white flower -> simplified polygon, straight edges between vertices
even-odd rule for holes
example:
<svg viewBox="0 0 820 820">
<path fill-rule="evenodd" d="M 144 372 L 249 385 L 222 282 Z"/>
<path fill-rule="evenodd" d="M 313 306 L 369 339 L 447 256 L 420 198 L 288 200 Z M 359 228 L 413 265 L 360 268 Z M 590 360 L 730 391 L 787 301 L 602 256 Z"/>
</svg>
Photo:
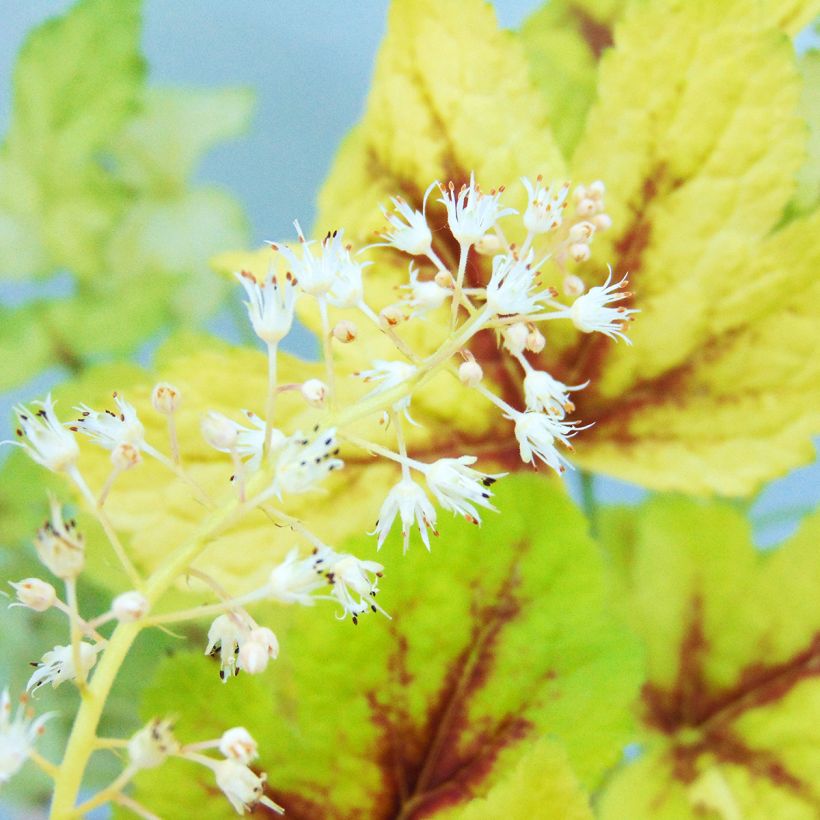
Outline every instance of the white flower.
<svg viewBox="0 0 820 820">
<path fill-rule="evenodd" d="M 253 328 L 258 337 L 269 344 L 276 344 L 290 332 L 293 323 L 296 294 L 293 277 L 290 273 L 281 278 L 272 273 L 267 279 L 258 280 L 251 272 L 243 270 L 234 274 L 243 287 L 248 298 L 245 304 Z"/>
<path fill-rule="evenodd" d="M 220 678 L 224 684 L 233 675 L 238 675 L 237 657 L 239 653 L 241 645 L 247 637 L 250 630 L 234 614 L 224 614 L 217 617 L 212 623 L 208 632 L 208 643 L 205 651 L 206 655 L 213 656 L 219 653 L 220 657 Z"/>
<path fill-rule="evenodd" d="M 248 410 L 242 411 L 253 427 L 244 426 L 216 411 L 210 411 L 202 418 L 202 434 L 208 444 L 221 452 L 230 453 L 234 450 L 252 471 L 260 466 L 264 447 L 265 423 L 260 417 Z M 285 440 L 284 434 L 274 427 L 271 439 L 271 451 L 278 449 Z"/>
<path fill-rule="evenodd" d="M 264 795 L 265 774 L 257 776 L 250 768 L 236 760 L 228 758 L 213 763 L 212 768 L 215 774 L 217 784 L 238 814 L 242 815 L 257 804 L 261 804 L 279 814 L 284 814 L 284 808 L 275 803 Z"/>
<path fill-rule="evenodd" d="M 52 471 L 57 472 L 71 469 L 79 456 L 79 448 L 71 430 L 67 429 L 59 420 L 54 412 L 54 404 L 49 393 L 43 402 L 33 402 L 41 408 L 33 412 L 21 404 L 14 407 L 18 422 L 17 434 L 20 440 L 1 442 L 22 447 L 33 460 Z"/>
<path fill-rule="evenodd" d="M 398 360 L 392 361 L 378 359 L 373 361 L 373 368 L 355 374 L 367 382 L 381 382 L 367 395 L 372 397 L 386 392 L 403 384 L 415 376 L 418 367 L 410 363 Z M 409 394 L 392 404 L 395 410 L 407 413 L 412 396 Z"/>
<path fill-rule="evenodd" d="M 241 644 L 237 659 L 238 668 L 250 674 L 259 674 L 266 669 L 269 659 L 277 659 L 279 652 L 279 645 L 275 634 L 269 629 L 264 627 L 253 628 Z"/>
<path fill-rule="evenodd" d="M 77 677 L 71 645 L 63 646 L 58 645 L 44 654 L 41 660 L 33 665 L 37 667 L 28 682 L 26 687 L 27 691 L 35 690 L 44 684 L 51 683 L 53 688 L 57 688 L 62 682 L 75 679 Z M 93 645 L 82 640 L 79 645 L 80 651 L 80 663 L 85 675 L 91 670 L 96 662 L 97 648 Z"/>
<path fill-rule="evenodd" d="M 568 386 L 555 379 L 549 374 L 543 371 L 529 370 L 524 379 L 524 387 L 527 409 L 534 411 L 544 411 L 559 418 L 563 418 L 567 412 L 572 412 L 574 406 L 569 397 L 569 393 L 584 388 L 588 383 L 572 386 Z"/>
<path fill-rule="evenodd" d="M 76 408 L 81 414 L 81 418 L 78 420 L 76 430 L 86 435 L 95 443 L 112 452 L 121 445 L 130 445 L 138 450 L 144 446 L 144 429 L 133 406 L 122 398 L 116 392 L 112 395 L 118 412 L 107 410 L 98 412 L 83 404 Z"/>
<path fill-rule="evenodd" d="M 436 499 L 443 508 L 463 516 L 472 523 L 481 524 L 480 517 L 473 504 L 476 504 L 492 511 L 497 510 L 489 501 L 491 494 L 488 488 L 505 474 L 487 475 L 468 466 L 476 462 L 476 456 L 463 456 L 458 458 L 442 458 L 426 466 L 424 472 L 428 487 Z"/>
<path fill-rule="evenodd" d="M 317 428 L 312 440 L 298 431 L 286 440 L 277 459 L 274 486 L 275 494 L 281 498 L 283 492 L 292 494 L 306 492 L 313 489 L 332 471 L 340 469 L 345 465 L 337 456 L 339 451 L 337 444 L 335 428 L 320 432 Z"/>
<path fill-rule="evenodd" d="M 317 550 L 306 558 L 300 558 L 298 548 L 292 548 L 284 561 L 273 569 L 270 575 L 268 587 L 268 597 L 286 604 L 295 603 L 310 605 L 314 604 L 313 592 L 326 584 L 322 579 L 323 563 L 332 551 L 328 548 Z"/>
<path fill-rule="evenodd" d="M 406 302 L 411 309 L 413 316 L 422 316 L 430 311 L 438 308 L 452 295 L 452 291 L 439 285 L 437 281 L 433 280 L 419 281 L 418 276 L 418 270 L 411 265 L 410 270 L 410 283 L 401 287 L 410 291 L 410 295 Z"/>
<path fill-rule="evenodd" d="M 585 333 L 600 332 L 611 338 L 620 338 L 630 344 L 630 340 L 624 335 L 623 330 L 631 315 L 638 311 L 632 309 L 607 307 L 612 303 L 618 302 L 631 296 L 629 292 L 619 290 L 627 283 L 627 277 L 611 285 L 612 274 L 611 270 L 603 286 L 592 287 L 584 294 L 578 297 L 566 313 L 578 330 Z"/>
<path fill-rule="evenodd" d="M 414 523 L 418 526 L 423 542 L 429 552 L 430 548 L 428 529 L 436 533 L 436 512 L 423 489 L 415 482 L 408 478 L 402 478 L 389 492 L 381 508 L 375 529 L 372 534 L 378 533 L 377 549 L 381 548 L 398 514 L 401 521 L 404 553 L 408 550 L 410 531 Z"/>
<path fill-rule="evenodd" d="M 18 602 L 10 606 L 24 606 L 38 612 L 42 612 L 51 608 L 57 601 L 56 589 L 49 583 L 37 578 L 27 578 L 17 582 L 9 582 L 16 592 Z"/>
<path fill-rule="evenodd" d="M 85 556 L 84 547 L 84 537 L 77 531 L 76 522 L 72 519 L 67 522 L 63 519 L 61 506 L 55 496 L 50 496 L 51 521 L 47 520 L 37 532 L 34 543 L 38 556 L 43 564 L 56 576 L 62 579 L 76 578 L 83 568 Z"/>
<path fill-rule="evenodd" d="M 154 409 L 158 412 L 165 415 L 171 415 L 178 409 L 181 403 L 181 392 L 178 388 L 171 384 L 166 382 L 161 382 L 156 384 L 152 392 L 151 398 Z"/>
<path fill-rule="evenodd" d="M 371 264 L 370 262 L 358 263 L 351 258 L 349 252 L 345 250 L 345 254 L 340 256 L 339 267 L 327 296 L 328 302 L 338 308 L 354 308 L 364 303 L 364 292 L 362 275 L 364 268 Z"/>
<path fill-rule="evenodd" d="M 247 730 L 243 727 L 235 727 L 224 732 L 219 742 L 219 751 L 226 757 L 234 760 L 246 766 L 258 757 L 257 743 Z"/>
<path fill-rule="evenodd" d="M 486 290 L 486 306 L 493 315 L 529 314 L 535 310 L 547 292 L 536 292 L 536 271 L 532 270 L 533 252 L 532 250 L 523 258 L 501 254 L 494 257 L 491 277 Z"/>
<path fill-rule="evenodd" d="M 569 440 L 580 429 L 575 422 L 566 422 L 546 414 L 530 411 L 523 412 L 513 411 L 504 416 L 515 422 L 515 434 L 518 441 L 521 459 L 526 463 L 534 463 L 536 458 L 542 461 L 558 473 L 564 473 L 569 463 L 558 451 L 555 445 L 556 439 L 572 450 Z"/>
<path fill-rule="evenodd" d="M 425 215 L 427 199 L 431 190 L 438 184 L 434 182 L 428 188 L 424 195 L 422 206 L 422 211 L 415 210 L 404 200 L 398 196 L 390 198 L 396 214 L 390 214 L 384 207 L 380 208 L 390 227 L 385 232 L 379 235 L 386 240 L 383 244 L 412 255 L 423 255 L 429 253 L 432 247 L 432 234 L 427 224 Z"/>
<path fill-rule="evenodd" d="M 316 243 L 306 240 L 297 220 L 294 224 L 302 251 L 301 256 L 297 256 L 287 245 L 279 245 L 272 243 L 272 248 L 280 252 L 291 265 L 292 272 L 303 291 L 317 297 L 325 296 L 332 287 L 335 279 L 349 257 L 349 249 L 343 243 L 343 230 L 328 233 L 321 243 L 321 252 L 315 257 L 310 247 Z"/>
<path fill-rule="evenodd" d="M 175 754 L 180 750 L 180 745 L 173 734 L 173 722 L 168 719 L 153 718 L 148 724 L 133 735 L 128 742 L 127 747 L 131 764 L 138 769 L 153 768 L 162 764 L 169 755 Z"/>
<path fill-rule="evenodd" d="M 500 198 L 504 188 L 485 195 L 475 183 L 474 174 L 471 173 L 469 185 L 462 185 L 457 195 L 452 181 L 448 188 L 440 188 L 443 197 L 439 200 L 446 206 L 450 230 L 456 240 L 463 246 L 468 246 L 480 240 L 496 223 L 501 217 L 518 212 L 511 208 L 501 209 Z"/>
<path fill-rule="evenodd" d="M 55 713 L 47 713 L 34 720 L 27 712 L 24 698 L 22 698 L 13 720 L 11 716 L 12 708 L 8 689 L 6 688 L 0 697 L 0 784 L 5 783 L 20 770 L 29 756 L 38 737 L 42 735 L 45 724 Z"/>
<path fill-rule="evenodd" d="M 131 590 L 120 594 L 113 600 L 111 610 L 117 620 L 121 622 L 133 622 L 138 620 L 146 615 L 149 609 L 149 603 L 146 597 L 141 593 L 135 590 Z"/>
<path fill-rule="evenodd" d="M 342 607 L 341 620 L 349 613 L 355 626 L 358 622 L 358 618 L 369 611 L 387 613 L 374 601 L 378 591 L 378 579 L 382 577 L 383 565 L 373 561 L 361 560 L 350 554 L 334 555 L 333 561 L 329 562 L 325 571 L 325 577 L 332 586 L 332 595 Z"/>
<path fill-rule="evenodd" d="M 540 174 L 536 179 L 535 187 L 527 178 L 520 179 L 528 193 L 528 205 L 523 217 L 524 226 L 530 232 L 536 234 L 542 234 L 555 229 L 561 225 L 563 212 L 567 205 L 566 200 L 571 186 L 566 182 L 556 188 L 552 186 L 546 188 L 543 184 Z"/>
</svg>

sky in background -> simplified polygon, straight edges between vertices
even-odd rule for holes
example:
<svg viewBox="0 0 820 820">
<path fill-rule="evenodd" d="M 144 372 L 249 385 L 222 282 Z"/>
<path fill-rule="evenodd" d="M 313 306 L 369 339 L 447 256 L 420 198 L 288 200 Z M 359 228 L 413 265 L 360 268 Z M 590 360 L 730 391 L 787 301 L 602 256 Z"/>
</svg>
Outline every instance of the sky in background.
<svg viewBox="0 0 820 820">
<path fill-rule="evenodd" d="M 351 0 L 341 3 L 324 0 L 245 0 L 235 3 L 212 0 L 145 0 L 143 45 L 153 84 L 212 87 L 236 85 L 252 87 L 257 96 L 256 113 L 247 136 L 222 144 L 207 157 L 198 174 L 200 180 L 224 184 L 243 203 L 251 220 L 253 244 L 290 234 L 294 217 L 309 225 L 313 217 L 315 196 L 329 168 L 340 140 L 361 115 L 369 86 L 375 53 L 384 32 L 388 0 Z M 0 134 L 7 128 L 10 111 L 11 74 L 16 54 L 30 28 L 72 5 L 68 0 L 0 0 Z M 761 522 L 768 515 L 816 504 L 820 493 L 820 469 L 816 464 L 770 486 L 757 502 L 753 511 Z M 542 0 L 495 0 L 501 25 L 515 28 Z M 598 493 L 606 500 L 635 500 L 641 491 L 618 482 L 598 481 Z M 769 543 L 787 532 L 781 522 L 761 529 L 761 543 Z M 11 396 L 0 397 L 0 409 L 5 423 Z M 26 399 L 43 391 L 29 384 Z M 0 282 L 0 300 L 9 296 Z"/>
</svg>

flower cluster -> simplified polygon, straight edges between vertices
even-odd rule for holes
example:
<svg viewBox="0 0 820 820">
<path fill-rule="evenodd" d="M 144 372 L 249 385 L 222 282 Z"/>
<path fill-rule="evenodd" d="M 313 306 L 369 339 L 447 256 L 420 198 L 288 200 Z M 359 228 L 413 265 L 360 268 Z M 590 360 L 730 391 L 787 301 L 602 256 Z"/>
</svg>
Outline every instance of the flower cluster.
<svg viewBox="0 0 820 820">
<path fill-rule="evenodd" d="M 590 241 L 609 225 L 601 182 L 575 187 L 522 180 L 528 203 L 522 215 L 507 203 L 504 187 L 484 192 L 472 176 L 464 185 L 431 183 L 418 207 L 396 196 L 383 211 L 387 225 L 376 244 L 357 252 L 338 229 L 319 241 L 307 240 L 297 221 L 295 243 L 270 243 L 270 267 L 264 277 L 245 270 L 235 273 L 244 293 L 250 325 L 268 353 L 267 389 L 255 409 L 201 407 L 200 432 L 208 446 L 224 456 L 223 498 L 210 494 L 192 475 L 177 437 L 178 409 L 187 398 L 178 387 L 163 381 L 152 389 L 151 406 L 167 427 L 167 448 L 146 432 L 156 428 L 119 392 L 108 409 L 79 404 L 76 419 L 61 423 L 50 395 L 33 409 L 17 406 L 17 445 L 43 467 L 66 476 L 87 513 L 96 519 L 128 582 L 105 611 L 89 618 L 80 614 L 76 582 L 85 565 L 86 540 L 55 497 L 50 498 L 50 515 L 34 539 L 38 557 L 64 590 L 39 577 L 12 583 L 17 604 L 39 613 L 55 609 L 65 614 L 67 639 L 36 660 L 27 688 L 32 692 L 71 681 L 83 692 L 110 648 L 123 655 L 140 630 L 181 622 L 209 620 L 205 654 L 217 658 L 223 683 L 240 674 L 262 674 L 281 652 L 274 629 L 255 620 L 250 610 L 261 601 L 307 606 L 330 601 L 337 618 L 357 624 L 368 613 L 390 617 L 378 600 L 383 564 L 336 549 L 315 532 L 312 523 L 287 513 L 291 496 L 323 492 L 358 450 L 395 465 L 395 480 L 388 483 L 376 521 L 374 551 L 382 548 L 397 528 L 404 552 L 408 550 L 414 528 L 428 551 L 442 510 L 480 526 L 483 511 L 494 511 L 492 487 L 505 473 L 480 470 L 475 455 L 455 451 L 415 458 L 408 432 L 426 421 L 414 416 L 413 399 L 434 374 L 449 374 L 509 419 L 523 463 L 543 463 L 560 473 L 567 468 L 572 439 L 585 425 L 573 418 L 573 396 L 587 385 L 564 383 L 538 366 L 545 322 L 564 319 L 580 331 L 622 340 L 634 310 L 623 305 L 630 295 L 611 273 L 589 289 L 571 265 L 588 261 Z M 200 527 L 147 579 L 109 520 L 105 505 L 126 471 L 138 470 L 146 459 L 155 461 L 183 482 L 206 514 Z M 217 741 L 180 745 L 168 720 L 158 717 L 132 737 L 118 741 L 129 755 L 123 774 L 97 796 L 73 809 L 79 814 L 110 799 L 147 815 L 123 789 L 135 773 L 176 756 L 208 767 L 237 813 L 261 804 L 278 813 L 283 809 L 265 795 L 265 777 L 248 767 L 256 756 L 256 743 L 242 727 L 229 730 Z M 254 588 L 230 591 L 196 564 L 208 543 L 256 510 L 271 521 L 271 538 L 290 538 L 284 559 L 267 567 L 267 580 Z M 279 347 L 294 325 L 296 307 L 313 303 L 321 325 L 325 377 L 308 374 L 298 383 L 279 384 Z M 11 722 L 6 693 L 0 730 L 0 780 L 13 775 L 27 758 L 39 759 L 32 745 L 48 716 L 33 721 L 22 712 Z M 398 301 L 377 307 L 368 290 L 366 254 L 384 248 L 412 257 Z M 355 344 L 360 335 L 351 310 L 386 339 L 392 354 L 372 358 L 369 366 L 355 373 L 339 372 L 335 346 Z M 476 340 L 490 341 L 521 376 L 518 400 L 506 390 L 503 398 L 485 375 Z M 107 479 L 97 489 L 90 487 L 80 467 L 82 438 L 110 454 Z M 212 601 L 190 609 L 173 609 L 173 585 L 183 578 L 203 583 Z M 415 350 L 402 336 L 404 324 L 417 321 L 441 324 L 434 349 Z M 277 396 L 284 390 L 297 390 L 312 421 L 299 427 L 277 411 Z M 557 271 L 566 300 L 541 280 L 540 270 L 548 261 Z M 76 724 L 90 756 L 96 724 L 88 720 Z M 389 445 L 359 434 L 366 423 L 380 425 Z M 448 228 L 432 232 L 427 217 L 437 207 Z M 341 401 L 340 380 L 349 379 L 359 397 Z M 218 747 L 224 759 L 201 754 Z M 76 757 L 62 765 L 85 766 Z"/>
</svg>

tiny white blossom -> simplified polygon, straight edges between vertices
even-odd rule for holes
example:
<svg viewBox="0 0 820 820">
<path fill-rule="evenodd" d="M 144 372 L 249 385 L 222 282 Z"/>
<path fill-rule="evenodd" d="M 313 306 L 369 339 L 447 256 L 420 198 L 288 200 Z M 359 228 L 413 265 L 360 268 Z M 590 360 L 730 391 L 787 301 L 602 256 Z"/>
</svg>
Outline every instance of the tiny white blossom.
<svg viewBox="0 0 820 820">
<path fill-rule="evenodd" d="M 286 440 L 282 446 L 276 464 L 274 487 L 276 495 L 281 498 L 282 493 L 295 494 L 313 490 L 332 471 L 341 469 L 345 464 L 338 456 L 338 449 L 335 429 L 321 431 L 317 429 L 312 440 L 298 431 Z"/>
<path fill-rule="evenodd" d="M 266 627 L 253 628 L 241 644 L 237 658 L 237 667 L 249 674 L 260 674 L 265 670 L 270 659 L 277 659 L 279 652 L 279 643 L 274 633 Z"/>
<path fill-rule="evenodd" d="M 406 382 L 415 376 L 418 370 L 416 366 L 408 362 L 398 360 L 392 361 L 377 359 L 372 362 L 373 368 L 355 373 L 366 382 L 380 382 L 368 395 L 370 397 L 382 394 Z M 412 396 L 409 394 L 392 405 L 398 411 L 403 411 L 407 414 Z"/>
<path fill-rule="evenodd" d="M 500 198 L 504 188 L 485 195 L 475 183 L 474 174 L 471 173 L 469 185 L 462 185 L 457 194 L 453 182 L 446 188 L 440 187 L 443 196 L 440 200 L 446 207 L 450 231 L 456 240 L 463 246 L 468 246 L 480 240 L 488 231 L 492 229 L 500 218 L 507 215 L 517 213 L 513 208 L 501 208 Z"/>
<path fill-rule="evenodd" d="M 378 579 L 382 577 L 383 566 L 377 562 L 359 559 L 349 554 L 335 555 L 325 569 L 325 577 L 332 586 L 332 595 L 342 607 L 342 612 L 339 618 L 344 619 L 349 613 L 355 626 L 358 622 L 358 618 L 369 611 L 386 613 L 375 601 L 378 590 Z"/>
<path fill-rule="evenodd" d="M 457 458 L 443 458 L 425 466 L 423 471 L 430 491 L 443 508 L 463 516 L 472 523 L 481 524 L 480 517 L 474 505 L 476 504 L 492 511 L 497 511 L 488 499 L 492 496 L 488 488 L 505 474 L 488 475 L 471 468 L 477 459 L 472 456 L 464 456 Z"/>
<path fill-rule="evenodd" d="M 566 201 L 571 186 L 566 182 L 557 187 L 551 186 L 547 188 L 543 184 L 542 178 L 539 174 L 534 185 L 526 178 L 520 179 L 527 192 L 528 198 L 528 205 L 523 217 L 524 226 L 530 232 L 536 234 L 544 234 L 559 227 L 562 222 L 563 212 L 567 205 Z"/>
<path fill-rule="evenodd" d="M 168 719 L 153 718 L 148 724 L 133 735 L 128 742 L 127 748 L 131 764 L 138 769 L 153 768 L 162 764 L 169 756 L 177 753 L 181 746 L 173 734 L 173 722 Z"/>
<path fill-rule="evenodd" d="M 289 551 L 284 561 L 273 569 L 270 575 L 267 594 L 271 598 L 286 604 L 295 603 L 303 605 L 313 605 L 315 600 L 312 593 L 325 585 L 321 575 L 323 562 L 332 551 L 328 548 L 317 550 L 311 555 L 305 558 L 300 558 L 298 548 L 294 548 Z"/>
<path fill-rule="evenodd" d="M 436 280 L 418 280 L 418 270 L 410 265 L 410 281 L 408 285 L 402 285 L 403 288 L 409 290 L 409 298 L 405 301 L 410 308 L 413 316 L 422 316 L 440 307 L 452 294 L 451 290 L 441 286 Z"/>
<path fill-rule="evenodd" d="M 116 619 L 121 622 L 133 622 L 138 620 L 146 615 L 149 609 L 149 603 L 147 599 L 143 594 L 136 590 L 132 590 L 120 594 L 113 600 L 111 610 Z"/>
<path fill-rule="evenodd" d="M 208 632 L 208 642 L 205 651 L 205 655 L 214 656 L 219 652 L 220 660 L 220 667 L 219 676 L 224 684 L 232 676 L 238 675 L 237 657 L 242 644 L 249 634 L 249 630 L 234 614 L 224 614 L 218 616 L 212 623 Z"/>
<path fill-rule="evenodd" d="M 293 224 L 297 232 L 302 253 L 298 256 L 289 246 L 272 243 L 272 248 L 280 252 L 291 266 L 291 272 L 304 292 L 317 297 L 325 297 L 332 287 L 339 272 L 349 258 L 349 249 L 343 244 L 343 230 L 338 230 L 327 234 L 320 244 L 321 252 L 314 257 L 311 247 L 315 242 L 306 240 L 298 221 Z"/>
<path fill-rule="evenodd" d="M 574 411 L 574 406 L 569 397 L 569 393 L 584 388 L 588 383 L 573 386 L 569 386 L 555 379 L 549 373 L 530 369 L 524 379 L 524 387 L 527 410 L 543 411 L 561 418 L 568 412 Z"/>
<path fill-rule="evenodd" d="M 514 411 L 504 416 L 515 422 L 515 434 L 518 441 L 521 459 L 526 463 L 534 463 L 538 458 L 558 473 L 564 473 L 569 463 L 557 450 L 554 442 L 559 441 L 572 450 L 569 440 L 580 429 L 575 422 L 566 422 L 546 414 L 530 411 L 522 412 Z"/>
<path fill-rule="evenodd" d="M 245 765 L 249 764 L 258 757 L 257 742 L 244 727 L 233 727 L 223 733 L 218 746 L 220 752 L 226 757 Z"/>
<path fill-rule="evenodd" d="M 20 446 L 36 462 L 54 472 L 64 471 L 73 468 L 79 456 L 79 447 L 71 430 L 66 428 L 59 420 L 54 411 L 54 404 L 49 393 L 43 402 L 33 402 L 41 408 L 33 412 L 20 403 L 14 409 L 19 426 L 16 431 L 19 440 L 1 442 Z"/>
<path fill-rule="evenodd" d="M 55 713 L 48 713 L 34 719 L 27 713 L 26 699 L 22 698 L 15 715 L 12 719 L 12 707 L 8 689 L 6 688 L 0 697 L 0 784 L 5 783 L 21 769 L 32 751 L 36 740 L 41 736 L 44 730 L 44 725 Z"/>
<path fill-rule="evenodd" d="M 480 384 L 483 378 L 483 370 L 477 361 L 473 358 L 465 361 L 459 366 L 458 373 L 459 378 L 462 383 L 469 387 L 475 387 Z"/>
<path fill-rule="evenodd" d="M 37 667 L 26 685 L 27 691 L 35 690 L 44 684 L 49 683 L 55 688 L 65 681 L 75 679 L 77 675 L 71 645 L 63 646 L 58 645 L 44 654 L 41 660 L 33 665 Z M 79 645 L 81 667 L 86 675 L 93 667 L 96 662 L 97 648 L 93 645 L 82 640 Z"/>
<path fill-rule="evenodd" d="M 49 583 L 38 578 L 27 578 L 17 582 L 8 582 L 14 588 L 18 602 L 10 606 L 23 606 L 38 612 L 42 612 L 51 608 L 57 601 L 56 589 Z"/>
<path fill-rule="evenodd" d="M 85 559 L 84 538 L 77 530 L 75 521 L 71 518 L 68 522 L 64 521 L 60 503 L 54 496 L 50 496 L 51 521 L 47 521 L 37 532 L 34 543 L 40 561 L 56 576 L 62 579 L 76 578 L 83 568 Z"/>
<path fill-rule="evenodd" d="M 363 269 L 372 263 L 368 262 L 359 263 L 352 259 L 348 251 L 339 258 L 339 266 L 332 285 L 327 294 L 328 303 L 338 308 L 352 308 L 360 306 L 364 301 Z"/>
<path fill-rule="evenodd" d="M 121 445 L 130 445 L 138 450 L 144 446 L 144 429 L 135 408 L 115 392 L 113 396 L 117 411 L 107 410 L 98 412 L 83 404 L 75 408 L 82 414 L 75 427 L 71 428 L 86 435 L 95 443 L 112 452 Z"/>
<path fill-rule="evenodd" d="M 436 512 L 423 489 L 411 479 L 403 478 L 389 492 L 381 508 L 375 529 L 372 534 L 378 534 L 377 550 L 381 548 L 398 514 L 401 523 L 404 553 L 408 550 L 410 533 L 413 524 L 417 525 L 424 544 L 429 552 L 430 548 L 428 529 L 436 533 Z"/>
<path fill-rule="evenodd" d="M 245 304 L 254 331 L 258 337 L 269 344 L 276 344 L 290 332 L 293 322 L 296 299 L 296 291 L 293 276 L 289 273 L 281 278 L 274 274 L 260 280 L 255 277 L 253 273 L 244 270 L 234 275 L 243 287 L 248 298 Z"/>
<path fill-rule="evenodd" d="M 328 393 L 328 387 L 323 381 L 314 378 L 309 379 L 302 383 L 300 391 L 303 397 L 308 404 L 314 407 L 323 407 Z"/>
<path fill-rule="evenodd" d="M 178 388 L 171 384 L 166 382 L 161 382 L 156 384 L 152 392 L 151 398 L 154 409 L 158 412 L 164 415 L 170 415 L 177 411 L 181 403 L 181 392 Z"/>
<path fill-rule="evenodd" d="M 494 257 L 491 277 L 486 289 L 486 308 L 494 315 L 528 314 L 534 311 L 548 292 L 536 290 L 536 271 L 532 270 L 533 258 L 532 249 L 524 258 L 502 254 Z"/>
<path fill-rule="evenodd" d="M 621 307 L 615 308 L 609 307 L 610 304 L 618 302 L 632 295 L 628 292 L 621 290 L 627 281 L 626 277 L 611 285 L 612 274 L 611 269 L 604 285 L 592 287 L 585 293 L 577 298 L 566 313 L 579 330 L 585 333 L 600 332 L 613 339 L 620 338 L 630 344 L 632 343 L 623 331 L 631 315 L 638 311 Z"/>
<path fill-rule="evenodd" d="M 423 255 L 429 253 L 432 247 L 432 234 L 425 217 L 427 198 L 437 183 L 433 182 L 428 188 L 424 195 L 421 211 L 415 210 L 400 196 L 390 197 L 395 213 L 389 213 L 384 207 L 380 208 L 390 227 L 385 232 L 379 235 L 386 240 L 383 244 L 412 255 Z"/>
<path fill-rule="evenodd" d="M 252 471 L 260 466 L 264 449 L 265 423 L 260 417 L 248 410 L 242 411 L 253 427 L 249 427 L 238 423 L 216 411 L 209 411 L 202 419 L 202 434 L 208 444 L 221 452 L 230 453 L 234 450 Z M 271 438 L 271 452 L 277 450 L 285 440 L 284 434 L 274 427 Z"/>
<path fill-rule="evenodd" d="M 264 795 L 265 774 L 256 775 L 250 768 L 236 760 L 230 758 L 214 762 L 212 768 L 215 774 L 217 784 L 238 814 L 242 815 L 257 804 L 261 804 L 279 814 L 284 814 L 284 808 L 275 803 Z"/>
</svg>

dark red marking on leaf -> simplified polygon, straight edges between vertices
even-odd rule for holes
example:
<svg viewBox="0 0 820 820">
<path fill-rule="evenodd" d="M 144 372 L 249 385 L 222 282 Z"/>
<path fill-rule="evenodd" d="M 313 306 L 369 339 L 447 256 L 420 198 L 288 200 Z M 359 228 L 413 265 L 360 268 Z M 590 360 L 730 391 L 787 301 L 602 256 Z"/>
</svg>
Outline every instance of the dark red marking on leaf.
<svg viewBox="0 0 820 820">
<path fill-rule="evenodd" d="M 596 60 L 600 58 L 603 51 L 614 44 L 611 27 L 593 18 L 586 9 L 570 4 L 569 13 L 576 18 L 580 34 L 587 43 Z"/>
<path fill-rule="evenodd" d="M 680 647 L 679 670 L 673 686 L 668 690 L 654 684 L 645 685 L 642 692 L 646 723 L 673 739 L 681 729 L 698 729 L 702 734 L 692 743 L 674 742 L 672 753 L 674 775 L 683 782 L 692 782 L 698 775 L 697 763 L 700 756 L 708 752 L 722 762 L 744 766 L 753 774 L 791 792 L 820 809 L 820 801 L 810 793 L 811 786 L 786 769 L 774 752 L 752 748 L 733 730 L 732 723 L 746 711 L 771 704 L 783 698 L 802 681 L 820 676 L 820 631 L 816 632 L 806 649 L 778 664 L 753 663 L 742 670 L 735 685 L 717 691 L 706 681 L 703 664 L 705 654 L 709 648 L 703 629 L 703 602 L 697 595 L 692 601 L 688 628 Z"/>
</svg>

